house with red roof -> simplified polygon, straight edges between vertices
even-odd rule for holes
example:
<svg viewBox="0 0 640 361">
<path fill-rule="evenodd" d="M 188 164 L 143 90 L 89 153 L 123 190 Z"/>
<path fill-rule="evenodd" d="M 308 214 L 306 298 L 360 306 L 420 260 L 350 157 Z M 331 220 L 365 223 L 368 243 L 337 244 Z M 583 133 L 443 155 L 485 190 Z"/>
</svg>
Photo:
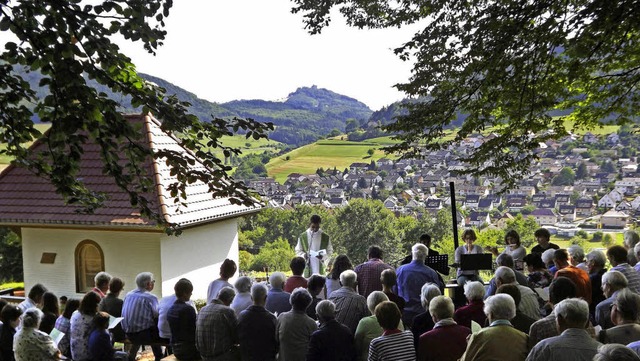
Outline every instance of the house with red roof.
<svg viewBox="0 0 640 361">
<path fill-rule="evenodd" d="M 185 276 L 194 284 L 193 298 L 205 298 L 208 284 L 218 277 L 220 264 L 227 258 L 238 261 L 238 217 L 260 211 L 260 206 L 250 207 L 232 204 L 228 198 L 213 198 L 206 183 L 198 182 L 187 185 L 185 201 L 176 203 L 167 190 L 167 186 L 175 181 L 163 159 L 150 160 L 143 166 L 155 180 L 153 191 L 146 195 L 152 207 L 169 222 L 178 224 L 183 234 L 169 236 L 154 222 L 141 216 L 137 208 L 131 206 L 127 193 L 117 186 L 111 176 L 104 174 L 98 145 L 86 144 L 79 174 L 89 189 L 109 195 L 103 206 L 91 214 L 79 213 L 75 205 L 67 205 L 48 180 L 42 178 L 23 168 L 11 165 L 0 174 L 0 225 L 10 227 L 22 236 L 25 289 L 41 282 L 58 296 L 79 297 L 93 287 L 93 277 L 102 270 L 125 280 L 125 292 L 135 288 L 135 276 L 142 271 L 153 272 L 156 282 L 154 293 L 160 296 L 171 294 L 176 281 Z M 154 150 L 173 150 L 195 159 L 193 167 L 203 170 L 207 170 L 190 152 L 180 146 L 177 139 L 161 130 L 159 121 L 150 115 L 126 115 L 126 120 L 139 124 L 145 142 Z M 36 141 L 30 149 L 35 154 L 44 150 L 45 142 Z"/>
</svg>

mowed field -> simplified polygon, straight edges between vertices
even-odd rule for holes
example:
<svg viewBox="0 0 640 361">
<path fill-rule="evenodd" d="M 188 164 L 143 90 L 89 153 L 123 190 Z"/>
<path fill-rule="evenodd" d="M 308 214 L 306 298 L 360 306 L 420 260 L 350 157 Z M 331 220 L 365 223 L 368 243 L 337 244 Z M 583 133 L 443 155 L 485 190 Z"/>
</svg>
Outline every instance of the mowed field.
<svg viewBox="0 0 640 361">
<path fill-rule="evenodd" d="M 266 166 L 269 176 L 274 178 L 281 183 L 285 181 L 287 176 L 292 173 L 312 174 L 319 168 L 332 169 L 335 167 L 342 171 L 354 162 L 368 163 L 384 157 L 391 158 L 396 158 L 396 156 L 390 155 L 386 155 L 380 148 L 394 143 L 389 137 L 381 137 L 367 140 L 362 142 L 354 142 L 337 139 L 322 140 L 299 148 L 271 160 Z M 369 149 L 374 149 L 374 153 L 371 157 L 368 153 Z"/>
</svg>

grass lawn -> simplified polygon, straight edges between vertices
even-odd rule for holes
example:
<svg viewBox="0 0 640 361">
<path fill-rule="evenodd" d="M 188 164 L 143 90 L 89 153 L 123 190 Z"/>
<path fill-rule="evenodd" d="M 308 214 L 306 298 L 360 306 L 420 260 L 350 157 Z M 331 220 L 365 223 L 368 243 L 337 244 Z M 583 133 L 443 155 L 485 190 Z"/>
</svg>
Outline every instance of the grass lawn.
<svg viewBox="0 0 640 361">
<path fill-rule="evenodd" d="M 387 155 L 379 149 L 389 142 L 388 137 L 371 139 L 363 142 L 355 142 L 340 140 L 323 140 L 294 150 L 286 154 L 273 159 L 266 165 L 269 176 L 273 177 L 282 184 L 290 173 L 296 173 L 309 174 L 314 173 L 318 168 L 331 169 L 335 167 L 340 170 L 346 168 L 352 163 L 357 162 L 368 163 L 384 157 L 395 158 L 394 156 Z M 371 157 L 367 153 L 369 149 L 375 149 L 374 153 Z"/>
<path fill-rule="evenodd" d="M 568 239 L 564 238 L 559 238 L 552 236 L 551 242 L 557 244 L 561 249 L 565 249 L 571 245 L 571 243 Z M 619 232 L 604 232 L 603 237 L 607 234 L 609 234 L 613 237 L 615 245 L 623 245 L 623 231 Z M 587 245 L 584 250 L 585 254 L 594 249 L 598 249 L 607 248 L 600 242 L 587 242 Z"/>
<path fill-rule="evenodd" d="M 223 136 L 221 139 L 221 145 L 240 149 L 242 152 L 241 156 L 245 156 L 251 154 L 260 154 L 266 152 L 276 152 L 278 145 L 283 144 L 273 140 L 262 139 L 256 140 L 252 138 L 247 139 L 244 135 L 236 135 L 232 136 Z M 214 150 L 214 154 L 220 158 L 224 158 L 223 152 L 221 151 Z"/>
</svg>

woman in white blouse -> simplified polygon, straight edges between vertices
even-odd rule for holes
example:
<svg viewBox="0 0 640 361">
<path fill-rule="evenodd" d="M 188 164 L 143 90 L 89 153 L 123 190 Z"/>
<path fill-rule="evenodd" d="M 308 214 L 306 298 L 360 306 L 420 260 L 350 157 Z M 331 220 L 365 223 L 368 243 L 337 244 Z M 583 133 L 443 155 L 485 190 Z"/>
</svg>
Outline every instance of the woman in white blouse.
<svg viewBox="0 0 640 361">
<path fill-rule="evenodd" d="M 38 308 L 28 308 L 21 317 L 21 329 L 17 331 L 14 337 L 13 347 L 16 361 L 40 361 L 59 360 L 60 352 L 49 335 L 43 332 L 38 330 L 43 314 Z"/>
</svg>

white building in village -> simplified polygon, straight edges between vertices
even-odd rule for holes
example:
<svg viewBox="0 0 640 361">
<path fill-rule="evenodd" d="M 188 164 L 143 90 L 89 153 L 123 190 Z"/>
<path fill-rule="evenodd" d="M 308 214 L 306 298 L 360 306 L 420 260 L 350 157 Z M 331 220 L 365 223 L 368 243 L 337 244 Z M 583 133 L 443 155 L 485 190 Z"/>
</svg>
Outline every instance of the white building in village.
<svg viewBox="0 0 640 361">
<path fill-rule="evenodd" d="M 93 287 L 93 278 L 96 273 L 104 271 L 125 280 L 125 292 L 135 288 L 135 276 L 142 271 L 153 272 L 156 281 L 155 294 L 161 296 L 171 294 L 176 281 L 184 276 L 194 283 L 193 299 L 205 298 L 209 282 L 218 277 L 220 265 L 226 257 L 238 262 L 238 244 L 237 217 L 259 211 L 260 207 L 249 207 L 234 205 L 224 198 L 212 198 L 205 183 L 195 183 L 188 186 L 186 206 L 177 207 L 165 189 L 174 179 L 163 161 L 148 162 L 146 169 L 155 177 L 156 185 L 152 193 L 147 195 L 152 205 L 167 221 L 179 224 L 183 232 L 181 236 L 168 236 L 157 225 L 142 217 L 130 203 L 127 194 L 116 186 L 112 178 L 103 174 L 97 144 L 85 146 L 80 175 L 89 189 L 107 193 L 109 197 L 104 207 L 97 209 L 94 214 L 76 213 L 76 207 L 65 205 L 50 183 L 21 168 L 10 166 L 0 173 L 0 225 L 10 227 L 22 236 L 25 290 L 37 283 L 42 283 L 58 296 L 79 297 Z M 179 146 L 176 139 L 161 131 L 159 121 L 150 116 L 130 115 L 127 119 L 140 125 L 146 141 L 154 149 L 168 149 L 190 155 L 187 151 Z M 44 149 L 45 144 L 37 141 L 32 147 L 33 153 Z M 195 168 L 205 169 L 200 163 L 196 162 Z"/>
</svg>

